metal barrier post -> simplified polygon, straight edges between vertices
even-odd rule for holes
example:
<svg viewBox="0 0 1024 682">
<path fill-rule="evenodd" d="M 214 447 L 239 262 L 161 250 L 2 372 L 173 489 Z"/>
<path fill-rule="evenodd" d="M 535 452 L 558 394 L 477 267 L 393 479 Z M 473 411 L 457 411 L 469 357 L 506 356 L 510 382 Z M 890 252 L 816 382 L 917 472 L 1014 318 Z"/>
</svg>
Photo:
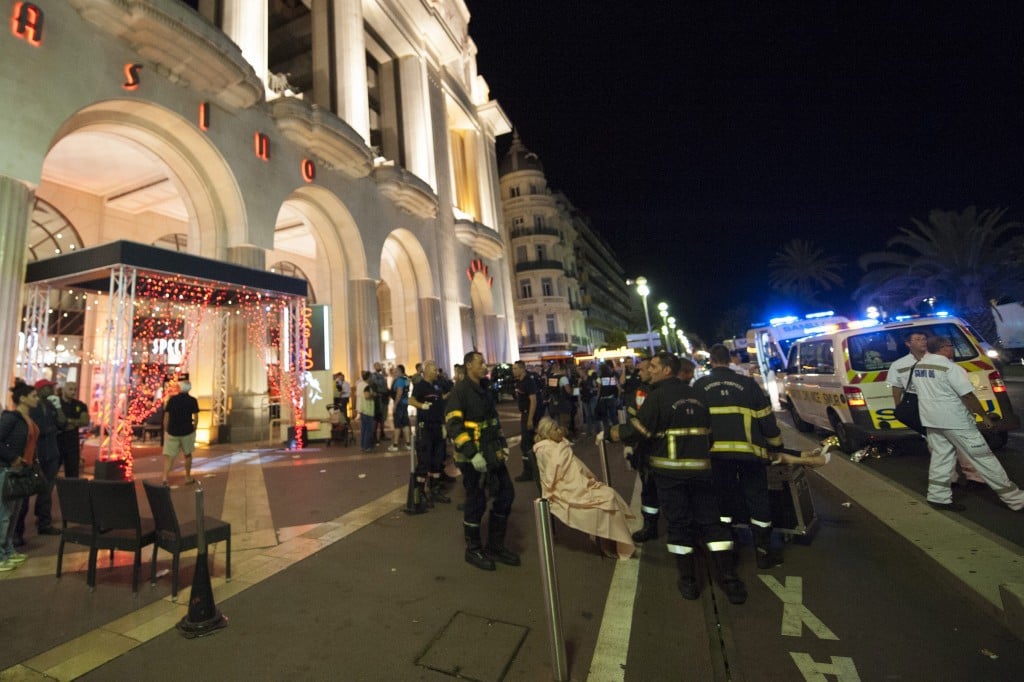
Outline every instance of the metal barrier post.
<svg viewBox="0 0 1024 682">
<path fill-rule="evenodd" d="M 603 438 L 598 444 L 599 458 L 602 472 L 605 484 L 611 486 L 610 470 L 608 464 L 606 448 Z"/>
<path fill-rule="evenodd" d="M 204 492 L 200 484 L 196 486 L 196 513 L 198 554 L 189 601 L 188 613 L 177 625 L 178 630 L 188 639 L 206 635 L 227 626 L 228 620 L 216 607 L 213 595 L 210 577 L 204 519 Z"/>
<path fill-rule="evenodd" d="M 549 641 L 553 678 L 557 682 L 566 682 L 568 678 L 565 644 L 562 628 L 559 591 L 554 560 L 552 532 L 548 501 L 542 497 L 534 500 L 534 508 L 541 572 L 549 632 Z"/>
</svg>

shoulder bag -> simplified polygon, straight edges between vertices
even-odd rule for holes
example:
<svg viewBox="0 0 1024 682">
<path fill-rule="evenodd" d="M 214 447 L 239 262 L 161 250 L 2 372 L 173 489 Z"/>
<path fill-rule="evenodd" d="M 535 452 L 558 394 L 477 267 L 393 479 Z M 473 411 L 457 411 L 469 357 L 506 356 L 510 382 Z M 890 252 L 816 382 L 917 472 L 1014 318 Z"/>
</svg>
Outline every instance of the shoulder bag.
<svg viewBox="0 0 1024 682">
<path fill-rule="evenodd" d="M 4 501 L 29 497 L 46 491 L 49 483 L 42 471 L 38 461 L 34 461 L 29 465 L 25 466 L 18 470 L 8 469 L 7 474 L 4 478 L 2 497 Z"/>
<path fill-rule="evenodd" d="M 914 393 L 909 392 L 912 386 L 914 368 L 919 364 L 915 362 L 911 369 L 909 374 L 906 388 L 903 392 L 900 403 L 895 407 L 894 412 L 895 417 L 906 426 L 914 430 L 925 436 L 926 430 L 921 421 L 919 410 L 918 396 Z"/>
</svg>

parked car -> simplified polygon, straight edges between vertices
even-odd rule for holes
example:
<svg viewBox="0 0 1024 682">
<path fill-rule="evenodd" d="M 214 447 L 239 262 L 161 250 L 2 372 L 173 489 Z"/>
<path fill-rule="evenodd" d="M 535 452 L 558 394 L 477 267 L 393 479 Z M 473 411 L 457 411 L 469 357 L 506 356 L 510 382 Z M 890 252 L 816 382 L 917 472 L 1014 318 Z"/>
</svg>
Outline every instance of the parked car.
<svg viewBox="0 0 1024 682">
<path fill-rule="evenodd" d="M 1020 418 L 1013 410 L 1001 375 L 984 351 L 984 341 L 962 320 L 951 317 L 927 317 L 861 328 L 847 328 L 798 340 L 790 348 L 783 383 L 782 407 L 788 410 L 797 429 L 805 432 L 818 428 L 832 431 L 838 436 L 842 450 L 853 452 L 874 441 L 891 441 L 921 437 L 895 418 L 891 386 L 887 380 L 887 371 L 892 362 L 908 353 L 904 338 L 912 330 L 922 330 L 929 336 L 940 335 L 950 337 L 955 345 L 955 361 L 968 372 L 976 396 L 998 426 L 993 432 L 985 434 L 991 447 L 998 449 L 1007 443 L 1009 430 L 1020 428 Z"/>
</svg>

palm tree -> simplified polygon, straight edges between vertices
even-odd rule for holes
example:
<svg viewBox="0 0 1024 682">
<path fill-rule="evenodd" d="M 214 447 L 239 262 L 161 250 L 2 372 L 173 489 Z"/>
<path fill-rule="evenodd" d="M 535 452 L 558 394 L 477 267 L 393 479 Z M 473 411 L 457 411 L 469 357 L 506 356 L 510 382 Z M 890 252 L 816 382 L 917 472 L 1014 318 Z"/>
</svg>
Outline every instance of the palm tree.
<svg viewBox="0 0 1024 682">
<path fill-rule="evenodd" d="M 785 244 L 774 256 L 769 263 L 770 270 L 769 279 L 770 284 L 785 294 L 793 296 L 806 305 L 821 305 L 818 295 L 821 291 L 829 291 L 835 286 L 840 286 L 843 281 L 839 273 L 840 263 L 836 258 L 825 255 L 822 249 L 803 239 L 793 239 Z"/>
<path fill-rule="evenodd" d="M 1019 256 L 1022 238 L 1019 221 L 1001 222 L 1007 209 L 989 209 L 978 212 L 973 205 L 962 212 L 931 210 L 927 224 L 911 218 L 915 228 L 899 227 L 899 233 L 887 242 L 885 251 L 868 253 L 859 258 L 859 264 L 866 272 L 854 296 L 860 300 L 880 303 L 889 310 L 922 310 L 922 303 L 950 306 L 988 339 L 995 339 L 994 305 L 1007 299 L 1019 300 L 1024 294 L 1024 273 Z"/>
</svg>

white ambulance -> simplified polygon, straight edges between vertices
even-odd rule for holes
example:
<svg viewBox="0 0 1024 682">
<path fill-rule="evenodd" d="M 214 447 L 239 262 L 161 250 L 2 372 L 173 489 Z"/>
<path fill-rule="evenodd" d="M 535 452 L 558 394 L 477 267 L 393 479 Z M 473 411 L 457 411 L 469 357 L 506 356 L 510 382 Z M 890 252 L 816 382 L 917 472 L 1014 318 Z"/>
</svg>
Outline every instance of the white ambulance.
<svg viewBox="0 0 1024 682">
<path fill-rule="evenodd" d="M 887 370 L 894 361 L 908 353 L 904 340 L 911 330 L 919 330 L 930 336 L 942 335 L 952 339 L 955 347 L 955 361 L 968 372 L 976 396 L 998 426 L 987 438 L 994 449 L 1006 444 L 1009 431 L 1020 427 L 1020 420 L 1011 406 L 1002 377 L 983 349 L 986 344 L 965 321 L 953 317 L 926 317 L 867 326 L 852 322 L 843 329 L 797 340 L 790 349 L 784 376 L 785 393 L 782 406 L 789 411 L 796 428 L 805 432 L 818 428 L 832 431 L 839 437 L 841 450 L 853 452 L 873 441 L 889 441 L 920 436 L 895 419 L 891 386 L 887 380 Z"/>
</svg>

